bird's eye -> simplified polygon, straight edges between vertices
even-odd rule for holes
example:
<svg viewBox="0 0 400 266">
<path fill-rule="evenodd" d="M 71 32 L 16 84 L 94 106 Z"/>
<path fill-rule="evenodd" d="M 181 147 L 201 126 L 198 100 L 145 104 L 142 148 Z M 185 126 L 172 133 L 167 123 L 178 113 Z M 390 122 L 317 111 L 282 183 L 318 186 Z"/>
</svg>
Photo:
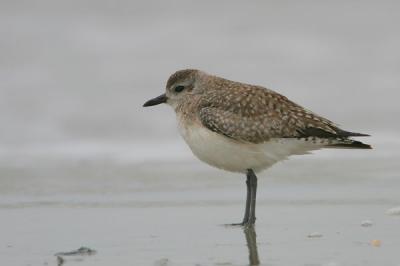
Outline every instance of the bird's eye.
<svg viewBox="0 0 400 266">
<path fill-rule="evenodd" d="M 185 87 L 181 85 L 177 86 L 174 88 L 174 91 L 179 93 L 179 92 L 183 91 Z"/>
</svg>

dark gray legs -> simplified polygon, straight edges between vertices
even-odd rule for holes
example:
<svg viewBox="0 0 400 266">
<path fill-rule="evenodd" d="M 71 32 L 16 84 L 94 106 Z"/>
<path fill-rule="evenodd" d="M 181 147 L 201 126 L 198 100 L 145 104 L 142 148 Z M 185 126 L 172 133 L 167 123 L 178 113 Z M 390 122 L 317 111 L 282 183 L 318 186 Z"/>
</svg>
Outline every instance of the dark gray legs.
<svg viewBox="0 0 400 266">
<path fill-rule="evenodd" d="M 246 178 L 247 191 L 246 204 L 244 217 L 242 223 L 236 224 L 231 224 L 234 225 L 251 226 L 255 224 L 256 217 L 255 215 L 256 203 L 257 181 L 257 177 L 252 169 L 248 169 L 247 171 Z"/>
<path fill-rule="evenodd" d="M 254 225 L 255 223 L 256 218 L 255 214 L 256 206 L 256 202 L 257 182 L 257 177 L 252 169 L 248 169 L 247 172 L 247 178 L 246 183 L 249 183 L 248 187 L 249 187 L 247 191 L 249 192 L 250 190 L 250 196 L 247 196 L 246 205 L 246 210 L 248 205 L 249 205 L 249 209 L 247 212 L 247 217 L 245 212 L 245 216 L 243 222 L 244 225 Z M 250 203 L 247 203 L 248 200 L 250 200 Z"/>
<path fill-rule="evenodd" d="M 251 199 L 251 188 L 249 175 L 247 174 L 246 180 L 247 192 L 246 200 L 245 211 L 244 217 L 242 223 L 243 225 L 248 222 L 249 218 L 250 211 Z"/>
<path fill-rule="evenodd" d="M 247 244 L 249 253 L 249 265 L 252 266 L 260 265 L 258 254 L 255 228 L 254 226 L 256 218 L 255 214 L 256 204 L 257 181 L 257 177 L 252 169 L 247 169 L 246 178 L 247 193 L 246 200 L 246 205 L 245 210 L 244 217 L 242 222 L 237 224 L 231 224 L 234 225 L 239 225 L 244 226 L 243 231 L 245 234 Z"/>
</svg>

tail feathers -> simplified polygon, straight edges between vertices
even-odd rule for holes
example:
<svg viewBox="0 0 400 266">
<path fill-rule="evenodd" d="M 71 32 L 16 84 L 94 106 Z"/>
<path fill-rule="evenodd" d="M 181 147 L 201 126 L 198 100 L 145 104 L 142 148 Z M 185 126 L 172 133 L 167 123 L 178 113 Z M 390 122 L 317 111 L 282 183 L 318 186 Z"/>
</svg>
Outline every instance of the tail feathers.
<svg viewBox="0 0 400 266">
<path fill-rule="evenodd" d="M 338 143 L 331 144 L 326 147 L 329 148 L 341 148 L 360 149 L 372 149 L 372 148 L 369 144 L 365 144 L 359 141 L 354 140 L 350 139 L 345 139 Z M 362 136 L 361 135 L 358 135 L 358 136 Z M 362 135 L 363 136 L 365 136 L 366 135 Z"/>
<path fill-rule="evenodd" d="M 370 135 L 362 133 L 351 132 L 339 129 L 337 131 L 337 135 L 341 137 L 350 137 L 354 136 L 354 137 L 358 136 L 356 137 L 370 136 Z"/>
<path fill-rule="evenodd" d="M 301 137 L 309 137 L 330 138 L 340 138 L 357 137 L 370 136 L 370 135 L 362 133 L 358 133 L 354 132 L 346 131 L 336 127 L 334 127 L 330 128 L 334 131 L 328 131 L 324 129 L 313 127 L 307 127 L 307 128 L 299 130 L 298 131 L 298 135 Z"/>
</svg>

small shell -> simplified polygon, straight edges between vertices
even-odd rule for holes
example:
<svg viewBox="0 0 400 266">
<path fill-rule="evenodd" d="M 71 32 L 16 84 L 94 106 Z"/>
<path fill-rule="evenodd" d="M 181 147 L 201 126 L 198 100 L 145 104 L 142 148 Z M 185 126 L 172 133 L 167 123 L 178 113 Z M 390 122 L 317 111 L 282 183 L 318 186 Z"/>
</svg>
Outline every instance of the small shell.
<svg viewBox="0 0 400 266">
<path fill-rule="evenodd" d="M 400 215 L 400 205 L 399 207 L 395 207 L 387 210 L 386 213 L 388 215 L 394 215 L 392 216 L 396 215 Z"/>
<path fill-rule="evenodd" d="M 377 239 L 375 239 L 370 242 L 372 246 L 376 247 L 380 247 L 381 245 L 381 241 Z"/>
<path fill-rule="evenodd" d="M 315 232 L 308 234 L 307 238 L 308 237 L 309 238 L 321 238 L 323 235 L 321 233 L 317 232 Z"/>
<path fill-rule="evenodd" d="M 364 227 L 371 227 L 373 224 L 373 222 L 369 220 L 365 220 L 361 222 L 361 226 Z"/>
</svg>

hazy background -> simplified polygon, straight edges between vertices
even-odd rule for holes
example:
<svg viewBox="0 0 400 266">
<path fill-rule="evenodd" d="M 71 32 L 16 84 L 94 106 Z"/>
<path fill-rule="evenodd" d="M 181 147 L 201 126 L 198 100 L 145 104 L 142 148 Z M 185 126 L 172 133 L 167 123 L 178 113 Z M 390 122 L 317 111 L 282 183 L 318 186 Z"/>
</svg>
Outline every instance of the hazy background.
<svg viewBox="0 0 400 266">
<path fill-rule="evenodd" d="M 173 111 L 168 108 L 159 106 L 154 109 L 141 108 L 144 101 L 161 93 L 170 74 L 179 69 L 196 68 L 234 80 L 263 85 L 278 91 L 306 107 L 337 122 L 347 129 L 375 134 L 381 132 L 397 134 L 400 128 L 398 121 L 400 110 L 398 103 L 400 78 L 399 2 L 373 1 L 264 1 L 249 3 L 241 3 L 228 1 L 2 1 L 0 11 L 0 122 L 0 148 L 27 147 L 34 144 L 38 147 L 46 147 L 62 143 L 153 140 L 178 140 Z"/>
<path fill-rule="evenodd" d="M 400 2 L 396 1 L 96 1 L 2 1 L 0 5 L 0 222 L 0 263 L 6 265 L 55 265 L 55 252 L 67 251 L 86 245 L 99 251 L 94 259 L 88 259 L 84 265 L 168 265 L 233 265 L 247 264 L 247 248 L 243 232 L 215 226 L 222 223 L 238 222 L 242 214 L 245 194 L 244 177 L 210 168 L 196 160 L 179 135 L 173 110 L 166 106 L 142 108 L 145 101 L 162 93 L 169 75 L 182 68 L 195 68 L 233 80 L 262 85 L 275 90 L 313 111 L 338 123 L 345 129 L 372 134 L 362 140 L 373 145 L 374 150 L 327 150 L 279 164 L 259 176 L 257 240 L 261 262 L 276 265 L 398 265 L 399 219 L 385 214 L 386 210 L 400 205 L 400 138 L 399 108 L 400 68 Z M 322 240 L 309 240 L 306 235 L 315 231 L 323 233 Z M 371 251 L 371 239 L 382 239 L 382 248 Z M 360 221 L 371 219 L 375 225 L 367 229 L 360 227 Z"/>
</svg>

